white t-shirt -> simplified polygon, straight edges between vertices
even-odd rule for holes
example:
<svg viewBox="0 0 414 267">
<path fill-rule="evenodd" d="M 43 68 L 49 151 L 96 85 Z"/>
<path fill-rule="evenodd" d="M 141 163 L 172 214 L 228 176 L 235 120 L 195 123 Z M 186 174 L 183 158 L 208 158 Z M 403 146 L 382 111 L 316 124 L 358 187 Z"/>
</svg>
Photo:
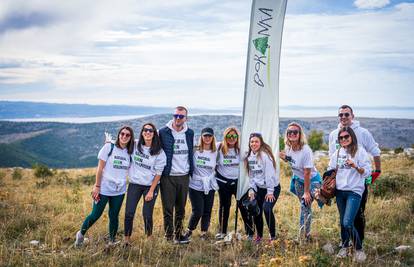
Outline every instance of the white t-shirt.
<svg viewBox="0 0 414 267">
<path fill-rule="evenodd" d="M 134 145 L 134 151 L 132 157 L 132 163 L 129 172 L 129 182 L 135 184 L 147 186 L 151 185 L 156 175 L 161 175 L 164 168 L 166 164 L 166 156 L 163 150 L 161 149 L 160 153 L 156 155 L 150 155 L 150 148 L 143 145 L 140 145 L 142 149 L 142 154 L 137 148 L 137 140 Z"/>
<path fill-rule="evenodd" d="M 187 144 L 186 139 L 185 131 L 177 132 L 174 130 L 172 130 L 172 134 L 174 138 L 173 154 L 172 161 L 172 165 L 170 175 L 172 176 L 176 176 L 187 175 L 189 172 L 190 167 L 188 158 L 189 154 L 189 149 Z"/>
<path fill-rule="evenodd" d="M 128 148 L 120 149 L 115 144 L 111 155 L 108 158 L 108 155 L 111 149 L 111 143 L 106 143 L 101 149 L 98 154 L 98 159 L 106 162 L 105 166 L 102 173 L 101 186 L 100 191 L 102 195 L 110 196 L 114 196 L 118 195 L 125 194 L 126 190 L 127 178 L 128 171 L 130 164 L 130 156 L 127 151 Z"/>
<path fill-rule="evenodd" d="M 190 178 L 189 187 L 195 190 L 200 191 L 206 191 L 205 189 L 209 190 L 213 189 L 210 183 L 210 177 L 214 176 L 215 169 L 217 160 L 217 151 L 213 152 L 210 150 L 205 150 L 202 152 L 197 149 L 194 153 L 194 169 L 192 177 Z"/>
<path fill-rule="evenodd" d="M 220 148 L 218 155 L 217 170 L 219 174 L 228 179 L 230 179 L 234 180 L 238 179 L 239 173 L 240 156 L 236 151 L 234 148 L 229 148 L 228 151 L 227 155 L 223 155 L 223 153 Z"/>
<path fill-rule="evenodd" d="M 252 152 L 248 158 L 249 170 L 250 168 L 249 175 L 249 184 L 250 188 L 253 188 L 257 193 L 257 188 L 267 189 L 267 194 L 273 193 L 275 187 L 279 185 L 280 181 L 279 177 L 277 175 L 276 170 L 273 165 L 271 158 L 265 153 L 260 153 L 260 157 Z"/>
<path fill-rule="evenodd" d="M 317 171 L 315 167 L 314 168 L 313 157 L 313 153 L 311 149 L 308 145 L 304 145 L 302 149 L 298 151 L 295 151 L 289 147 L 286 147 L 285 152 L 286 156 L 291 158 L 287 161 L 290 166 L 294 175 L 298 177 L 303 181 L 304 179 L 304 169 L 306 168 L 310 168 L 311 170 L 310 178 L 314 177 L 317 173 Z"/>
<path fill-rule="evenodd" d="M 354 157 L 347 153 L 345 149 L 341 148 L 339 149 L 338 166 L 338 171 L 336 177 L 336 188 L 340 190 L 348 191 L 352 191 L 362 196 L 365 189 L 365 178 L 371 174 L 371 163 L 368 154 L 362 146 L 358 146 L 358 149 Z M 335 169 L 336 167 L 337 156 L 338 150 L 330 156 L 329 169 Z M 364 174 L 359 174 L 356 169 L 351 167 L 346 163 L 347 159 L 351 159 L 355 163 L 358 168 L 364 168 Z"/>
</svg>

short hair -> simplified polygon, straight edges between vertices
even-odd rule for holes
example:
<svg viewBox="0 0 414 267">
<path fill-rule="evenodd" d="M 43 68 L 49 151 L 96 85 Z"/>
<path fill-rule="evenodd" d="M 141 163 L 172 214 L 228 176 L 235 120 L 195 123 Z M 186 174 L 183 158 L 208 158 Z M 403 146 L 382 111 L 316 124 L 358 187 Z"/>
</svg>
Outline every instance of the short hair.
<svg viewBox="0 0 414 267">
<path fill-rule="evenodd" d="M 186 113 L 186 115 L 188 115 L 188 111 L 186 107 L 182 106 L 178 106 L 174 109 L 181 111 L 185 111 Z"/>
<path fill-rule="evenodd" d="M 350 109 L 352 115 L 353 113 L 354 115 L 353 110 L 349 105 L 343 105 L 341 106 L 340 106 L 338 110 L 341 109 L 346 109 L 346 108 Z"/>
</svg>

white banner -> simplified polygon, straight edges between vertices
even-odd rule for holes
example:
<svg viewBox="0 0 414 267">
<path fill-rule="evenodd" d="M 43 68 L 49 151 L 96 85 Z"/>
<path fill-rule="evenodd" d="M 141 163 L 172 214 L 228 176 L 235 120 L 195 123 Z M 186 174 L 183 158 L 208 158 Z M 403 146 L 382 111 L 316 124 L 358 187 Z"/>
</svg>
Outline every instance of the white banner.
<svg viewBox="0 0 414 267">
<path fill-rule="evenodd" d="M 287 2 L 287 0 L 253 0 L 251 17 L 247 61 L 245 83 L 245 88 L 241 138 L 241 154 L 240 175 L 238 184 L 237 197 L 238 201 L 247 192 L 249 181 L 243 160 L 248 150 L 249 137 L 251 133 L 256 132 L 261 133 L 265 142 L 272 147 L 274 155 L 277 160 L 277 171 L 279 176 L 279 159 L 278 155 L 279 151 L 279 74 L 280 56 L 283 26 Z"/>
</svg>

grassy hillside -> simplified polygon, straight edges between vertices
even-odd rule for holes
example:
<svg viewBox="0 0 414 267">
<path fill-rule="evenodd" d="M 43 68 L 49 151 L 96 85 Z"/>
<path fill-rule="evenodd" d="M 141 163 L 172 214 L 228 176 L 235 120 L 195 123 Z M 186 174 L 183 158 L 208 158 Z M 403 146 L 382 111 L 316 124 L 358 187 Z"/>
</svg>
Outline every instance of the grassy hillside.
<svg viewBox="0 0 414 267">
<path fill-rule="evenodd" d="M 36 178 L 31 169 L 0 169 L 0 266 L 175 266 L 354 266 L 352 259 L 338 260 L 334 256 L 326 254 L 321 248 L 327 243 L 338 244 L 339 238 L 338 212 L 335 204 L 321 210 L 313 203 L 314 219 L 311 243 L 297 243 L 299 205 L 298 200 L 288 192 L 289 170 L 282 164 L 282 191 L 275 208 L 277 223 L 278 240 L 271 243 L 264 242 L 260 245 L 255 245 L 246 240 L 235 242 L 230 245 L 214 244 L 214 240 L 201 241 L 197 230 L 190 245 L 179 246 L 166 242 L 163 238 L 161 200 L 157 200 L 154 217 L 154 236 L 148 240 L 143 234 L 143 224 L 139 205 L 135 222 L 131 249 L 126 250 L 119 246 L 109 249 L 104 248 L 108 224 L 108 217 L 106 212 L 87 234 L 89 241 L 84 247 L 77 249 L 73 247 L 74 236 L 86 215 L 91 211 L 90 185 L 94 182 L 94 169 L 57 170 L 51 178 Z M 365 266 L 414 266 L 413 249 L 403 253 L 394 252 L 394 248 L 400 245 L 414 245 L 414 159 L 399 156 L 384 159 L 382 176 L 372 189 L 367 206 L 367 227 L 365 247 L 368 257 Z M 217 222 L 218 194 L 216 198 L 210 230 L 212 237 L 217 231 Z M 122 240 L 124 211 L 124 206 L 120 216 L 120 229 L 118 238 Z M 316 163 L 319 170 L 325 169 L 327 163 L 327 159 L 322 159 Z M 188 202 L 185 224 L 187 224 L 191 206 Z M 28 244 L 32 240 L 40 240 L 39 246 Z M 235 220 L 232 213 L 230 220 Z"/>
</svg>

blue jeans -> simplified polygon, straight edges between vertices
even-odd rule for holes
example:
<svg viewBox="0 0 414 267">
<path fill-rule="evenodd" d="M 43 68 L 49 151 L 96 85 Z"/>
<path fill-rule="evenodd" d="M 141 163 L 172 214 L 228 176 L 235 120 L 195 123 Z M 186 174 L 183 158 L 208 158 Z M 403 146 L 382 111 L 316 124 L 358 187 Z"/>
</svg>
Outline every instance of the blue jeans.
<svg viewBox="0 0 414 267">
<path fill-rule="evenodd" d="M 304 192 L 304 183 L 298 179 L 295 179 L 294 182 L 295 193 L 299 200 L 301 205 L 300 208 L 300 219 L 299 221 L 300 225 L 300 229 L 304 229 L 305 235 L 308 236 L 310 235 L 311 226 L 312 218 L 312 212 L 311 207 L 312 203 L 309 205 L 305 205 L 305 204 L 302 198 L 303 198 Z M 320 188 L 320 184 L 315 183 L 315 185 L 311 187 L 310 191 L 311 197 L 311 201 L 313 202 L 315 195 L 315 189 Z"/>
<path fill-rule="evenodd" d="M 336 200 L 338 209 L 340 216 L 341 231 L 342 247 L 348 247 L 350 239 L 352 238 L 352 241 L 356 249 L 358 250 L 362 249 L 362 244 L 358 233 L 354 225 L 354 221 L 360 205 L 361 200 L 361 196 L 354 192 L 348 191 L 336 190 Z"/>
</svg>

